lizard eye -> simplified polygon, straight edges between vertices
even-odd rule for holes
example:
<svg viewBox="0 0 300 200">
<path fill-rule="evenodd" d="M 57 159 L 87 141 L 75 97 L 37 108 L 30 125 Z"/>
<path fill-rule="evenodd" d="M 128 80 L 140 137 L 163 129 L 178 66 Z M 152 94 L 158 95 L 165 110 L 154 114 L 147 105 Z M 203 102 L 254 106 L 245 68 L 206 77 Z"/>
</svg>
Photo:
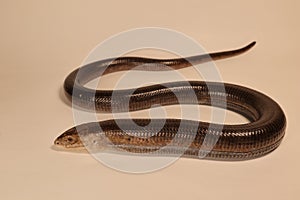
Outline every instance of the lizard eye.
<svg viewBox="0 0 300 200">
<path fill-rule="evenodd" d="M 75 139 L 72 137 L 67 137 L 67 141 L 70 143 L 74 143 Z"/>
</svg>

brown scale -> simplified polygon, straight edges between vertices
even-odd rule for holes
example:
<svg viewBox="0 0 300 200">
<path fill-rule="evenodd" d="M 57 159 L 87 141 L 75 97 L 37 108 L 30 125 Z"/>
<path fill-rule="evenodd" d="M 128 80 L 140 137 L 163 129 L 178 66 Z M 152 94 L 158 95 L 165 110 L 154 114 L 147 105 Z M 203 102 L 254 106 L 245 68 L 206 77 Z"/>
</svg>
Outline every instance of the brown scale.
<svg viewBox="0 0 300 200">
<path fill-rule="evenodd" d="M 283 111 L 277 103 L 267 96 L 257 91 L 241 86 L 227 83 L 205 82 L 197 81 L 179 82 L 153 85 L 136 89 L 116 90 L 114 94 L 117 98 L 113 101 L 111 96 L 113 91 L 109 90 L 94 90 L 84 87 L 86 83 L 99 76 L 119 71 L 131 70 L 158 71 L 175 70 L 210 61 L 231 57 L 245 52 L 255 45 L 254 42 L 240 49 L 183 58 L 167 59 L 157 59 L 134 57 L 123 57 L 97 61 L 74 71 L 67 77 L 64 83 L 65 93 L 73 103 L 86 109 L 96 108 L 98 112 L 122 112 L 133 111 L 151 108 L 155 104 L 165 105 L 182 104 L 191 104 L 213 106 L 228 109 L 240 114 L 248 119 L 249 123 L 232 125 L 228 124 L 220 125 L 201 122 L 175 119 L 152 119 L 152 127 L 147 127 L 151 119 L 132 119 L 138 126 L 131 126 L 128 119 L 119 119 L 117 124 L 113 119 L 97 123 L 93 122 L 81 125 L 68 130 L 55 140 L 56 145 L 72 149 L 81 147 L 90 143 L 80 141 L 84 139 L 93 138 L 96 144 L 105 146 L 109 143 L 129 152 L 143 153 L 159 150 L 163 147 L 170 146 L 170 150 L 165 150 L 166 154 L 174 152 L 183 152 L 186 157 L 198 158 L 204 153 L 208 159 L 227 160 L 244 160 L 263 156 L 278 147 L 284 135 L 286 126 L 286 119 Z M 155 131 L 162 120 L 166 120 L 162 130 Z M 195 93 L 196 99 L 188 98 L 191 91 Z M 184 129 L 180 132 L 178 127 L 183 124 Z M 214 143 L 217 135 L 219 137 L 215 145 Z M 128 109 L 125 102 L 129 102 Z M 207 139 L 205 143 L 203 138 Z"/>
</svg>

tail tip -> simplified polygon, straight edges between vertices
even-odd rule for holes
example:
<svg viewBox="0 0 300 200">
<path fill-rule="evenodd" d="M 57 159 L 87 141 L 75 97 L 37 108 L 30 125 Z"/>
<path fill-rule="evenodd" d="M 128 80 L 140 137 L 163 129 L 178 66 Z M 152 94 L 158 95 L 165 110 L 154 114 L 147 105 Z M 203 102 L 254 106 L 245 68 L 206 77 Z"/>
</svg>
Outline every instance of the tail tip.
<svg viewBox="0 0 300 200">
<path fill-rule="evenodd" d="M 256 45 L 257 42 L 256 41 L 252 41 L 248 46 L 251 48 L 252 47 L 255 45 Z"/>
</svg>

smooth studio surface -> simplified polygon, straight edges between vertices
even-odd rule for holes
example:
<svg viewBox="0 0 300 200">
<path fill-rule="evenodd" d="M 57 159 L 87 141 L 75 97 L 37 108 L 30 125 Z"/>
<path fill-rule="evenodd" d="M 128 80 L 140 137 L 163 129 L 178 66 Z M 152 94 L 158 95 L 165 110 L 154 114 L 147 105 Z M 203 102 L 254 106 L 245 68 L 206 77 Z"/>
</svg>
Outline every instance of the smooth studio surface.
<svg viewBox="0 0 300 200">
<path fill-rule="evenodd" d="M 250 199 L 299 199 L 300 175 L 298 120 L 300 94 L 299 89 L 299 37 L 298 15 L 299 3 L 293 0 L 277 3 L 270 1 L 251 1 L 247 2 L 233 1 L 187 1 L 183 2 L 171 1 L 152 1 L 146 2 L 134 1 L 101 3 L 97 1 L 84 2 L 80 1 L 4 1 L 0 3 L 0 20 L 2 24 L 0 42 L 0 64 L 1 68 L 0 79 L 1 96 L 0 113 L 0 154 L 1 158 L 0 173 L 0 199 L 102 199 Z M 98 44 L 113 35 L 129 29 L 150 26 L 169 28 L 183 33 L 199 42 L 209 52 L 238 48 L 254 40 L 258 43 L 252 50 L 243 55 L 229 59 L 215 62 L 224 82 L 238 84 L 258 90 L 269 96 L 279 103 L 285 112 L 287 119 L 286 135 L 278 149 L 266 156 L 258 159 L 240 162 L 220 162 L 182 158 L 171 165 L 155 172 L 143 174 L 131 174 L 119 172 L 100 163 L 89 154 L 59 151 L 52 147 L 54 139 L 64 131 L 74 125 L 72 108 L 62 91 L 63 82 L 66 76 L 81 64 L 91 50 Z M 166 58 L 174 55 L 159 51 L 146 51 L 130 53 L 130 55 Z M 112 82 L 116 82 L 122 74 L 114 74 L 101 79 L 101 88 L 112 88 Z M 239 116 L 229 112 L 225 122 L 246 122 Z M 191 68 L 181 71 L 192 80 L 199 78 Z M 170 116 L 179 116 L 175 106 L 166 108 Z M 132 113 L 133 117 L 149 116 L 149 111 Z M 203 115 L 200 119 L 209 119 L 209 109 L 202 108 Z M 110 114 L 101 114 L 97 116 L 101 120 L 112 118 Z"/>
</svg>

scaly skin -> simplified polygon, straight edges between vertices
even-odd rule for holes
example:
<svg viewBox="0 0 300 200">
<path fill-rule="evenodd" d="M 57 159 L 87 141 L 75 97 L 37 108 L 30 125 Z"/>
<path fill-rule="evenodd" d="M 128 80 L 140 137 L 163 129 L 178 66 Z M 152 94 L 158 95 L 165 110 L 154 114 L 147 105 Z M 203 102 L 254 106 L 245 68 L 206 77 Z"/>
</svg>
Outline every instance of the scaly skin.
<svg viewBox="0 0 300 200">
<path fill-rule="evenodd" d="M 251 89 L 233 84 L 195 81 L 160 84 L 134 89 L 111 91 L 107 90 L 100 90 L 94 91 L 83 86 L 88 82 L 101 74 L 105 74 L 132 69 L 138 65 L 145 64 L 138 70 L 155 71 L 162 71 L 171 69 L 179 69 L 209 61 L 221 59 L 241 54 L 250 49 L 256 43 L 254 42 L 241 49 L 184 58 L 166 60 L 132 57 L 123 57 L 115 59 L 109 59 L 90 64 L 74 71 L 66 78 L 64 86 L 66 94 L 76 105 L 89 109 L 95 106 L 96 110 L 100 112 L 125 112 L 151 108 L 152 105 L 194 104 L 209 105 L 229 109 L 246 117 L 250 122 L 246 124 L 233 125 L 211 124 L 203 122 L 177 119 L 150 119 L 135 119 L 131 119 L 140 126 L 135 125 L 128 119 L 110 120 L 83 124 L 68 130 L 55 140 L 55 144 L 70 149 L 86 148 L 91 151 L 116 148 L 125 152 L 144 153 L 159 155 L 182 155 L 187 157 L 198 158 L 204 155 L 206 159 L 227 160 L 245 160 L 263 156 L 278 147 L 284 135 L 286 124 L 286 117 L 278 104 L 266 95 Z M 188 98 L 191 91 L 195 94 L 195 98 Z M 112 91 L 117 99 L 111 99 Z M 126 107 L 125 102 L 129 102 L 129 108 Z"/>
</svg>

